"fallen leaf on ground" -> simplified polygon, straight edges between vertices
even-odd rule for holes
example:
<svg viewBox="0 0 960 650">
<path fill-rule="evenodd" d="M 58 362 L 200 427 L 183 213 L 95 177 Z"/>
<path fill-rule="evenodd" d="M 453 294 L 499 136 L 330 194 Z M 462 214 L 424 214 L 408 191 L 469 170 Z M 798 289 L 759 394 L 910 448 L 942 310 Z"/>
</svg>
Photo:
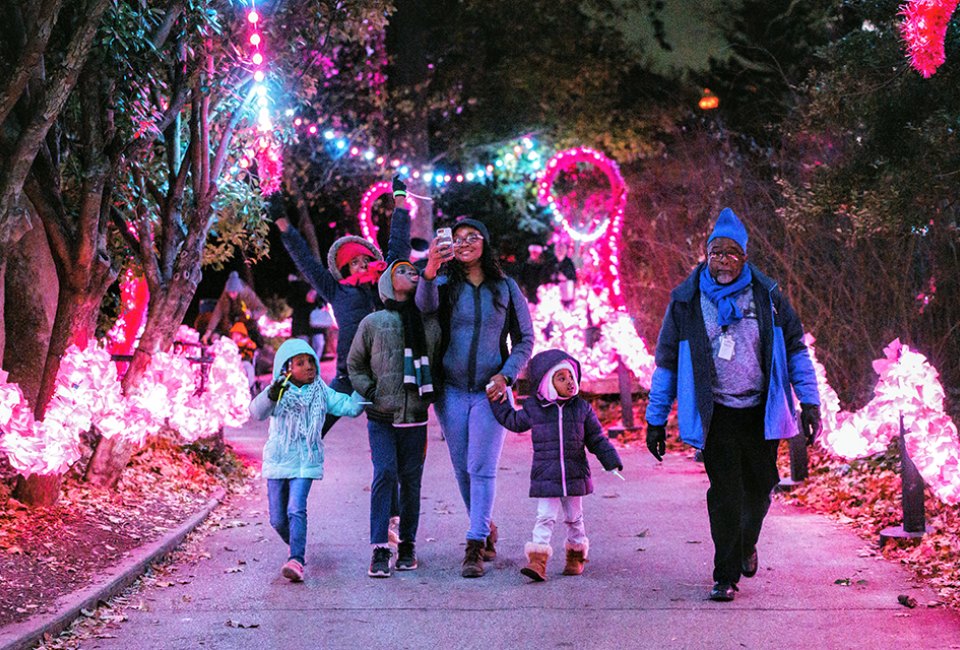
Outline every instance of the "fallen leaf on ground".
<svg viewBox="0 0 960 650">
<path fill-rule="evenodd" d="M 897 599 L 900 604 L 909 608 L 915 608 L 917 605 L 917 601 L 913 596 L 902 594 L 898 595 Z"/>
</svg>

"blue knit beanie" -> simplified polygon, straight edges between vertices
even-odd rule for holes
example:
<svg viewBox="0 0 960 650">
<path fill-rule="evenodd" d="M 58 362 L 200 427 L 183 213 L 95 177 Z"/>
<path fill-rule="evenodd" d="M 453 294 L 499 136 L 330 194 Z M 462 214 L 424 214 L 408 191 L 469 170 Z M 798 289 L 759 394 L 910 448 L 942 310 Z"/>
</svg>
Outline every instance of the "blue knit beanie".
<svg viewBox="0 0 960 650">
<path fill-rule="evenodd" d="M 244 289 L 244 282 L 241 280 L 237 271 L 231 271 L 225 284 L 224 290 L 227 292 L 231 292 L 238 293 Z"/>
<path fill-rule="evenodd" d="M 465 226 L 469 226 L 474 228 L 480 232 L 486 242 L 490 245 L 490 239 L 489 232 L 485 224 L 477 220 L 470 218 L 464 218 L 453 224 L 452 231 L 454 234 L 458 228 Z"/>
<path fill-rule="evenodd" d="M 713 230 L 707 241 L 707 245 L 716 238 L 726 238 L 732 240 L 738 244 L 745 254 L 747 250 L 748 235 L 745 227 L 734 212 L 729 208 L 724 208 L 719 215 Z"/>
</svg>

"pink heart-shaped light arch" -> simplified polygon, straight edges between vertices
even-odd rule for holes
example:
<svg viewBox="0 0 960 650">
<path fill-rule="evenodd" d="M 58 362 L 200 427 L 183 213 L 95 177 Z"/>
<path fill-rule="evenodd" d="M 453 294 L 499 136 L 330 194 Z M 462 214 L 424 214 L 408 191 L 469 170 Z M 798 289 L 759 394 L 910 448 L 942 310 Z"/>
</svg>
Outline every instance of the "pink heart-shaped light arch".
<svg viewBox="0 0 960 650">
<path fill-rule="evenodd" d="M 609 289 L 613 308 L 624 306 L 619 274 L 619 247 L 623 216 L 627 200 L 627 187 L 616 162 L 601 153 L 586 147 L 578 147 L 559 152 L 548 161 L 538 181 L 538 201 L 550 209 L 556 222 L 571 239 L 578 242 L 595 244 L 588 251 L 589 258 L 597 269 Z M 604 174 L 610 183 L 611 197 L 608 203 L 609 216 L 590 232 L 580 231 L 573 227 L 568 216 L 563 214 L 552 191 L 553 184 L 560 173 L 581 163 L 591 164 Z"/>
<path fill-rule="evenodd" d="M 376 243 L 379 229 L 373 222 L 372 217 L 372 207 L 377 200 L 383 196 L 388 194 L 392 194 L 392 184 L 388 181 L 382 181 L 374 184 L 366 191 L 362 197 L 358 218 L 363 237 L 372 242 Z M 410 212 L 411 218 L 415 218 L 417 213 L 417 203 L 408 196 L 406 204 Z"/>
</svg>

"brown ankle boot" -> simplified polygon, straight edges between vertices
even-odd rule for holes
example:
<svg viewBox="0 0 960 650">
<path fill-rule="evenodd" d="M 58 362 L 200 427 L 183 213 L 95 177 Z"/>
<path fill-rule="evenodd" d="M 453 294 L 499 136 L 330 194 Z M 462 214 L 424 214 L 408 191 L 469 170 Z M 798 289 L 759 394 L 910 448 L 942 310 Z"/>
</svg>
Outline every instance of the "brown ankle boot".
<svg viewBox="0 0 960 650">
<path fill-rule="evenodd" d="M 566 563 L 562 573 L 569 576 L 582 574 L 584 569 L 584 563 L 588 561 L 587 558 L 588 544 L 568 544 L 566 546 Z"/>
<path fill-rule="evenodd" d="M 484 574 L 484 565 L 483 552 L 485 544 L 484 540 L 468 540 L 466 545 L 465 556 L 462 565 L 461 575 L 465 578 L 471 578 L 482 577 Z"/>
<path fill-rule="evenodd" d="M 527 566 L 521 569 L 521 573 L 535 582 L 541 582 L 547 580 L 546 571 L 547 560 L 552 556 L 552 548 L 548 545 L 544 545 L 528 542 L 525 546 L 525 551 L 528 561 Z"/>
<path fill-rule="evenodd" d="M 490 532 L 485 541 L 483 559 L 488 562 L 496 559 L 497 555 L 495 544 L 498 540 L 498 528 L 491 520 L 490 525 Z"/>
</svg>

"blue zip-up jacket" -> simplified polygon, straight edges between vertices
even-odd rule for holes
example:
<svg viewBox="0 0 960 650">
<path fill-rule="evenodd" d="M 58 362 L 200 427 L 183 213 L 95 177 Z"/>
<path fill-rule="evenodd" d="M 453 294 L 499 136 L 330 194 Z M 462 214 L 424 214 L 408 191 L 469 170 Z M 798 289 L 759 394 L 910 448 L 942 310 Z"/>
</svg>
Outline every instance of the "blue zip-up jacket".
<svg viewBox="0 0 960 650">
<path fill-rule="evenodd" d="M 661 425 L 666 423 L 673 401 L 677 400 L 680 437 L 687 444 L 702 449 L 710 426 L 713 410 L 713 378 L 715 374 L 711 347 L 704 323 L 700 301 L 699 276 L 705 263 L 701 263 L 684 282 L 674 289 L 659 335 L 655 357 L 656 367 L 653 376 L 646 416 L 648 424 Z M 789 438 L 798 433 L 792 387 L 801 403 L 819 405 L 820 401 L 815 371 L 804 343 L 802 326 L 797 315 L 775 282 L 750 265 L 753 276 L 752 288 L 758 313 L 761 353 L 765 386 L 765 438 L 769 440 Z"/>
<path fill-rule="evenodd" d="M 616 449 L 604 433 L 597 417 L 589 403 L 578 395 L 568 400 L 551 402 L 532 396 L 523 400 L 521 410 L 515 410 L 509 402 L 491 402 L 492 411 L 499 423 L 511 431 L 520 432 L 531 430 L 533 453 L 530 478 L 531 482 L 529 497 L 547 497 L 585 496 L 594 492 L 586 450 L 594 454 L 607 471 L 623 466 Z M 569 360 L 575 366 L 578 385 L 581 379 L 579 363 L 564 351 L 555 349 L 537 353 L 530 362 L 530 379 L 535 391 L 544 374 L 564 360 Z"/>
<path fill-rule="evenodd" d="M 360 323 L 365 316 L 383 307 L 376 284 L 354 286 L 341 284 L 339 270 L 326 268 L 315 256 L 299 232 L 291 226 L 286 233 L 281 233 L 281 239 L 291 258 L 303 276 L 333 310 L 339 330 L 337 345 L 337 379 L 348 376 L 347 361 L 351 344 Z M 410 239 L 410 212 L 405 209 L 394 209 L 391 220 L 386 261 L 388 265 L 394 261 L 408 258 L 411 250 Z M 376 248 L 372 243 L 361 240 L 369 245 L 372 251 Z M 372 252 L 372 257 L 380 257 Z"/>
<path fill-rule="evenodd" d="M 502 374 L 512 383 L 530 360 L 532 352 L 534 332 L 527 301 L 513 279 L 505 278 L 500 281 L 485 281 L 478 288 L 465 281 L 451 312 L 447 334 L 449 342 L 441 360 L 444 379 L 444 384 L 468 391 L 482 391 L 493 375 Z M 421 279 L 417 288 L 416 305 L 424 315 L 440 312 L 439 286 L 446 283 L 446 276 L 439 276 L 433 280 Z M 497 295 L 500 303 L 506 303 L 507 291 L 513 304 L 520 336 L 519 342 L 511 337 L 511 348 L 506 358 L 502 358 L 501 337 L 509 311 L 505 304 L 495 305 Z"/>
</svg>

